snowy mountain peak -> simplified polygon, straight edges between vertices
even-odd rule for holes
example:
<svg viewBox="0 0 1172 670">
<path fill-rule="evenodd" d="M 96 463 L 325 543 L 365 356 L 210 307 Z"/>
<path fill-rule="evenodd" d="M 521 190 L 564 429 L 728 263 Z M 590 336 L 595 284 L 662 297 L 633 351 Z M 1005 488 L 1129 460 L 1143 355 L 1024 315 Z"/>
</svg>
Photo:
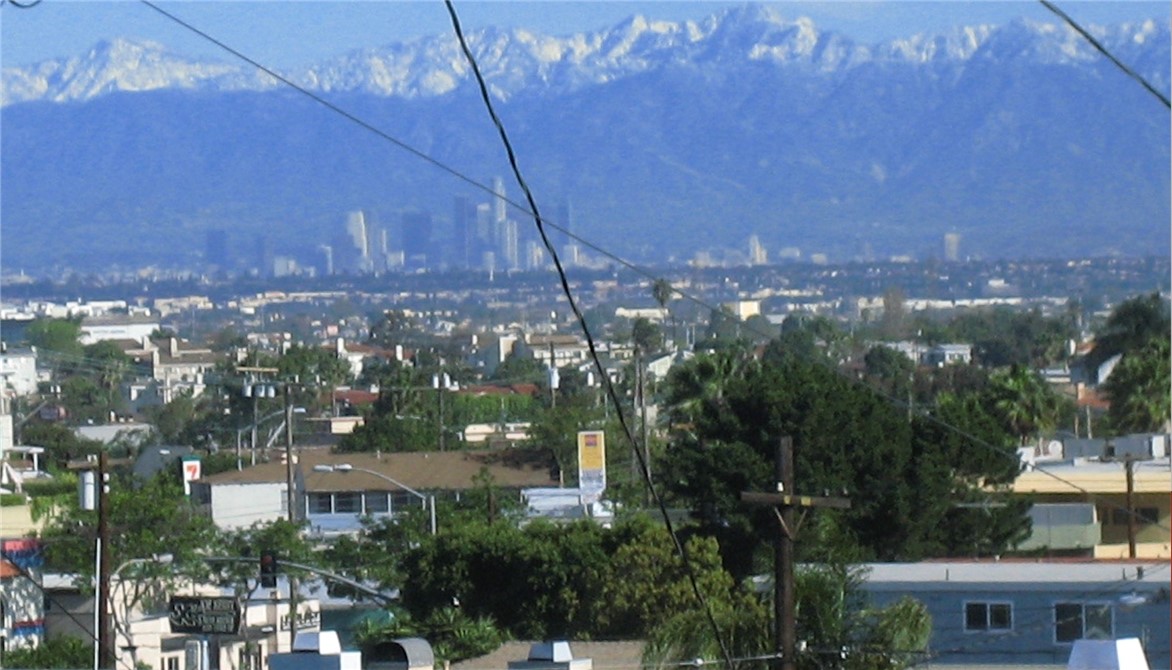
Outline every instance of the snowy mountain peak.
<svg viewBox="0 0 1172 670">
<path fill-rule="evenodd" d="M 641 73 L 684 64 L 717 72 L 753 63 L 837 74 L 875 60 L 918 67 L 1025 58 L 1048 63 L 1085 62 L 1097 56 L 1081 37 L 1061 24 L 1019 20 L 1002 27 L 984 25 L 958 28 L 942 34 L 921 34 L 876 45 L 862 45 L 836 33 L 819 31 L 809 18 L 786 19 L 774 7 L 747 3 L 696 21 L 670 22 L 634 15 L 605 30 L 557 37 L 522 29 L 483 28 L 468 34 L 468 41 L 495 95 L 503 99 L 521 94 L 551 95 L 612 82 Z M 26 68 L 4 68 L 0 85 L 0 105 L 37 100 L 59 102 L 86 100 L 112 92 L 169 89 L 232 90 L 268 90 L 279 84 L 246 65 L 184 58 L 153 42 L 115 39 L 98 43 L 83 56 L 43 62 Z M 453 36 L 445 34 L 351 52 L 285 75 L 310 90 L 321 92 L 356 92 L 389 97 L 424 98 L 445 95 L 470 84 L 470 70 Z M 1141 56 L 1168 39 L 1168 28 L 1153 20 L 1129 25 L 1094 29 L 1103 41 Z M 1160 58 L 1150 59 L 1149 70 L 1159 70 Z M 1152 72 L 1158 82 L 1164 79 L 1162 72 Z"/>
</svg>

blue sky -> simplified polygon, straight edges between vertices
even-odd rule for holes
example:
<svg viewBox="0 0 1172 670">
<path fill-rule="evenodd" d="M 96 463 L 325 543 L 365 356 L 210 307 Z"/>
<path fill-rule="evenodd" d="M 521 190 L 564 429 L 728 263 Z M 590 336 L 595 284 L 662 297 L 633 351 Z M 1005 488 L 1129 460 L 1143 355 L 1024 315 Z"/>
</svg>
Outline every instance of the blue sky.
<svg viewBox="0 0 1172 670">
<path fill-rule="evenodd" d="M 265 64 L 281 68 L 302 65 L 357 48 L 380 45 L 451 30 L 442 0 L 371 0 L 280 2 L 190 0 L 181 2 L 160 2 L 160 6 Z M 20 9 L 6 2 L 0 8 L 0 61 L 5 66 L 23 66 L 49 58 L 80 55 L 101 39 L 124 37 L 154 40 L 181 54 L 229 59 L 228 55 L 137 1 L 44 0 L 30 9 Z M 870 42 L 975 23 L 1003 24 L 1018 17 L 1057 21 L 1039 2 L 1020 0 L 1005 2 L 988 0 L 868 1 L 829 0 L 820 2 L 770 2 L 785 18 L 810 17 L 820 29 L 837 31 L 859 41 Z M 466 30 L 490 25 L 529 28 L 542 33 L 558 35 L 608 27 L 634 14 L 665 20 L 701 19 L 733 4 L 718 2 L 677 2 L 664 0 L 584 2 L 562 0 L 471 2 L 454 3 Z M 1055 0 L 1058 6 L 1082 23 L 1113 23 L 1151 18 L 1169 21 L 1172 2 Z"/>
</svg>

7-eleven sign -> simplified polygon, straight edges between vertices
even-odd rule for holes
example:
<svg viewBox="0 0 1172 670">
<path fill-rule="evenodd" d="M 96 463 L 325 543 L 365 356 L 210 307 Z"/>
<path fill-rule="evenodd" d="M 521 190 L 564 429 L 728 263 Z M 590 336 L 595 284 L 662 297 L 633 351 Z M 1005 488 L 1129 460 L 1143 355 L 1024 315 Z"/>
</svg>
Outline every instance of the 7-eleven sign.
<svg viewBox="0 0 1172 670">
<path fill-rule="evenodd" d="M 201 462 L 198 456 L 188 455 L 182 457 L 182 471 L 185 495 L 190 495 L 190 482 L 201 478 Z"/>
</svg>

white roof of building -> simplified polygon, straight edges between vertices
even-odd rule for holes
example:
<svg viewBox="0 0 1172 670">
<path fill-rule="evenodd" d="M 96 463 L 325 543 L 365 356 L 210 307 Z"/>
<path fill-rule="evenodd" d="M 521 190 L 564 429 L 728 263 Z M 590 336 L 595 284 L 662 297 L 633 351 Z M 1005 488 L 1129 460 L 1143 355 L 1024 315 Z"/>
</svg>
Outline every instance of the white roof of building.
<svg viewBox="0 0 1172 670">
<path fill-rule="evenodd" d="M 1129 588 L 1145 591 L 1168 587 L 1170 572 L 1168 562 L 1066 562 L 1006 560 L 983 562 L 962 562 L 876 563 L 864 565 L 869 571 L 865 578 L 868 590 L 907 590 L 913 586 L 917 590 L 972 590 L 988 586 L 997 591 L 1014 590 L 1052 590 L 1055 586 L 1066 584 L 1085 586 L 1089 584 L 1112 585 L 1114 591 L 1125 591 Z"/>
</svg>

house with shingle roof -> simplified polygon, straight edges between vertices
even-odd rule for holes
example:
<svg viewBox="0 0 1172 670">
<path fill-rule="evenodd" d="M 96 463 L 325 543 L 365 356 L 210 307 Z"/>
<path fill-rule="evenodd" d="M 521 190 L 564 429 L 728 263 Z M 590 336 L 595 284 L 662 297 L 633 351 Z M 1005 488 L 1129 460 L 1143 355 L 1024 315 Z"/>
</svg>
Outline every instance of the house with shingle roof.
<svg viewBox="0 0 1172 670">
<path fill-rule="evenodd" d="M 279 460 L 204 477 L 192 483 L 192 499 L 206 510 L 219 527 L 227 529 L 247 528 L 255 523 L 288 518 L 289 480 L 292 471 L 295 517 L 306 521 L 314 533 L 324 535 L 358 531 L 363 517 L 392 517 L 413 506 L 422 506 L 428 496 L 456 498 L 480 486 L 486 473 L 496 488 L 519 495 L 522 488 L 557 486 L 553 455 L 542 449 L 509 448 L 496 450 L 384 453 L 335 453 L 324 450 L 306 450 L 294 455 L 294 467 L 288 470 L 285 462 Z"/>
</svg>

